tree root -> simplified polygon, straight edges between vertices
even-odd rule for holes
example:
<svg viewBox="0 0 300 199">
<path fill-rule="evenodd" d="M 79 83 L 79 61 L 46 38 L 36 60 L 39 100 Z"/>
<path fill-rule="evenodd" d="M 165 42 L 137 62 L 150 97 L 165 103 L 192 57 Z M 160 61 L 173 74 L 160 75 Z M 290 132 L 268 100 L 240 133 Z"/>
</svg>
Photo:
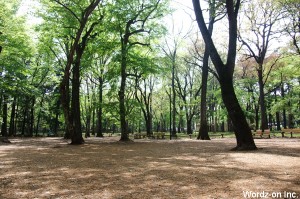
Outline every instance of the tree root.
<svg viewBox="0 0 300 199">
<path fill-rule="evenodd" d="M 251 151 L 259 149 L 254 145 L 255 146 L 251 145 L 244 145 L 240 146 L 237 146 L 231 149 L 230 151 Z"/>
</svg>

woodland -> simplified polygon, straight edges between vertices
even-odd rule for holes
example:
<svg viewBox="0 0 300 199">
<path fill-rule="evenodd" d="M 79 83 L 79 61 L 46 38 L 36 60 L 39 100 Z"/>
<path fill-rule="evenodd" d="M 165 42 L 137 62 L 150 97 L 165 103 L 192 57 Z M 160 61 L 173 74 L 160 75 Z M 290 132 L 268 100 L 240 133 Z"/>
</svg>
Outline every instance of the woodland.
<svg viewBox="0 0 300 199">
<path fill-rule="evenodd" d="M 294 0 L 191 0 L 189 8 L 185 1 L 157 0 L 0 0 L 0 117 L 1 125 L 0 148 L 0 198 L 12 199 L 19 198 L 101 198 L 105 199 L 126 198 L 175 198 L 300 198 L 300 138 L 298 133 L 293 138 L 280 136 L 283 129 L 300 129 L 300 1 Z M 254 139 L 253 133 L 271 131 L 270 139 Z M 178 11 L 183 9 L 190 19 L 178 24 Z M 29 5 L 28 11 L 24 12 L 24 4 Z"/>
<path fill-rule="evenodd" d="M 166 24 L 165 18 L 170 17 L 175 10 L 170 6 L 172 2 L 167 0 L 38 0 L 32 1 L 33 12 L 21 15 L 19 11 L 22 1 L 18 0 L 0 1 L 0 116 L 2 141 L 7 142 L 14 137 L 60 136 L 71 140 L 71 144 L 83 144 L 88 137 L 118 136 L 121 141 L 130 141 L 130 134 L 145 132 L 150 139 L 156 131 L 169 133 L 171 139 L 183 134 L 188 135 L 197 133 L 197 139 L 210 140 L 209 132 L 233 132 L 236 139 L 236 150 L 257 150 L 251 131 L 270 129 L 277 132 L 284 128 L 296 128 L 300 126 L 300 45 L 300 4 L 298 0 L 287 0 L 221 1 L 217 0 L 193 1 L 193 26 L 188 32 L 180 31 L 181 24 Z M 38 22 L 28 25 L 32 19 L 38 19 Z"/>
</svg>

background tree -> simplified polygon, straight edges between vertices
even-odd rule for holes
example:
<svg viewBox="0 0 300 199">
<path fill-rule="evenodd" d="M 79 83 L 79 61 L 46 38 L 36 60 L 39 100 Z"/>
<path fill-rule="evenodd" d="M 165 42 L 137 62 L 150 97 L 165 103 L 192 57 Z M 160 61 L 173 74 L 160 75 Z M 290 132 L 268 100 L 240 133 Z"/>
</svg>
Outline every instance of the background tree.
<svg viewBox="0 0 300 199">
<path fill-rule="evenodd" d="M 12 1 L 4 3 L 0 1 L 0 44 L 1 48 L 0 61 L 0 103 L 1 129 L 1 133 L 3 137 L 3 141 L 8 142 L 7 138 L 8 134 L 7 130 L 9 113 L 8 111 L 9 107 L 9 102 L 11 98 L 15 99 L 19 96 L 26 92 L 26 73 L 30 68 L 26 69 L 26 65 L 32 56 L 33 54 L 29 36 L 26 34 L 25 27 L 25 19 L 17 16 L 17 12 L 19 5 L 20 1 Z"/>
<path fill-rule="evenodd" d="M 261 118 L 261 123 L 260 128 L 263 130 L 268 128 L 267 111 L 266 107 L 265 100 L 264 86 L 272 69 L 272 66 L 266 73 L 264 63 L 270 46 L 272 41 L 278 36 L 278 30 L 276 30 L 276 23 L 278 23 L 281 18 L 281 13 L 277 12 L 276 5 L 273 1 L 259 1 L 253 1 L 249 4 L 245 4 L 245 8 L 244 15 L 249 23 L 249 28 L 246 28 L 251 31 L 240 30 L 239 39 L 246 48 L 248 52 L 247 54 L 249 58 L 253 58 L 257 64 L 256 68 L 257 72 L 260 93 L 259 97 Z M 247 35 L 246 39 L 243 35 L 242 35 L 244 31 Z M 246 23 L 244 19 L 242 23 Z"/>
<path fill-rule="evenodd" d="M 199 81 L 200 77 L 200 69 L 192 64 L 184 62 L 182 58 L 181 61 L 177 61 L 178 65 L 175 76 L 176 86 L 176 88 L 178 95 L 181 99 L 183 103 L 182 105 L 184 108 L 186 123 L 186 128 L 187 134 L 193 134 L 193 120 L 195 115 L 198 115 L 199 111 L 199 99 L 201 88 L 202 88 Z M 189 59 L 190 58 L 185 58 L 185 60 Z"/>
<path fill-rule="evenodd" d="M 155 31 L 156 29 L 151 22 L 153 19 L 157 18 L 158 19 L 163 11 L 163 7 L 160 0 L 143 0 L 142 2 L 138 1 L 123 1 L 122 0 L 115 2 L 113 8 L 112 13 L 114 13 L 115 20 L 113 21 L 115 28 L 118 32 L 120 36 L 120 55 L 119 59 L 120 65 L 120 75 L 121 79 L 119 93 L 119 109 L 120 113 L 121 135 L 121 141 L 129 141 L 128 133 L 126 117 L 125 94 L 126 96 L 126 80 L 128 76 L 128 62 L 130 62 L 130 50 L 138 46 L 150 46 L 149 37 L 144 37 L 150 35 L 151 31 Z"/>
<path fill-rule="evenodd" d="M 290 46 L 292 47 L 293 46 L 295 52 L 299 55 L 300 55 L 300 16 L 299 9 L 300 5 L 299 1 L 295 0 L 278 0 L 279 6 L 279 11 L 277 12 L 283 12 L 283 30 L 289 38 L 291 38 Z"/>
</svg>

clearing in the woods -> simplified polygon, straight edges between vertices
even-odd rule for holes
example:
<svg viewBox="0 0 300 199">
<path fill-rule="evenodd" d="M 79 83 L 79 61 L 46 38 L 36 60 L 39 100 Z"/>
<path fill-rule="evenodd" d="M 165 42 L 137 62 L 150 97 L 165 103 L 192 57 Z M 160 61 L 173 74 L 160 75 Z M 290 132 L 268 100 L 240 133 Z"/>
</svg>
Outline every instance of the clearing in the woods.
<svg viewBox="0 0 300 199">
<path fill-rule="evenodd" d="M 139 140 L 129 143 L 118 142 L 118 137 L 102 138 L 87 138 L 85 144 L 77 146 L 69 145 L 67 141 L 60 138 L 17 138 L 11 139 L 12 144 L 0 143 L 0 198 L 129 198 L 227 198 L 245 198 L 254 197 L 262 198 L 263 194 L 269 198 L 287 198 L 300 197 L 300 139 L 279 138 L 265 139 L 257 139 L 256 143 L 260 150 L 248 152 L 234 152 L 229 150 L 235 145 L 235 140 L 230 138 L 216 139 L 209 141 L 203 141 L 183 139 L 177 140 Z"/>
</svg>

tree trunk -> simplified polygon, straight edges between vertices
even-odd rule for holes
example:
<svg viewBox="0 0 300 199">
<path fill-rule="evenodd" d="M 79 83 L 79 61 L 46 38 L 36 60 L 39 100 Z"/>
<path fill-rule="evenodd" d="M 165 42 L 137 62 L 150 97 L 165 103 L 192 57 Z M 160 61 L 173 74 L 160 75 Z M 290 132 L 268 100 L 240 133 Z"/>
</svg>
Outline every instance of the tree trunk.
<svg viewBox="0 0 300 199">
<path fill-rule="evenodd" d="M 16 97 L 14 97 L 12 105 L 11 114 L 10 121 L 9 132 L 9 136 L 12 136 L 16 134 L 15 129 L 16 131 L 15 127 L 15 123 L 16 107 Z"/>
<path fill-rule="evenodd" d="M 230 118 L 232 122 L 237 142 L 237 146 L 233 149 L 236 150 L 252 150 L 257 149 L 254 142 L 252 135 L 251 130 L 246 120 L 246 118 L 241 107 L 240 106 L 234 90 L 232 79 L 233 78 L 220 77 L 220 82 L 222 97 L 223 101 L 228 112 Z"/>
<path fill-rule="evenodd" d="M 64 138 L 66 139 L 70 139 L 73 134 L 73 129 L 74 131 L 73 124 L 72 120 L 73 122 L 72 116 L 70 110 L 70 91 L 69 82 L 70 76 L 69 78 L 70 73 L 65 71 L 64 79 L 62 81 L 60 87 L 60 100 L 62 107 L 64 115 L 65 125 L 65 133 Z"/>
<path fill-rule="evenodd" d="M 85 135 L 86 139 L 88 137 L 90 137 L 91 121 L 91 108 L 89 87 L 89 83 L 87 79 L 86 81 L 86 90 L 87 92 L 85 97 L 85 101 L 86 117 L 86 128 L 85 132 L 86 131 Z"/>
<path fill-rule="evenodd" d="M 81 56 L 83 53 L 83 49 L 79 48 L 81 49 L 76 49 L 76 61 L 73 67 L 72 89 L 72 99 L 71 106 L 73 123 L 74 131 L 73 129 L 73 134 L 71 134 L 71 144 L 77 145 L 78 144 L 83 144 L 84 140 L 82 136 L 81 116 L 80 107 L 80 62 Z"/>
<path fill-rule="evenodd" d="M 262 131 L 265 131 L 263 130 L 268 129 L 267 114 L 265 102 L 264 85 L 263 80 L 263 76 L 262 69 L 263 67 L 261 63 L 258 70 L 258 76 L 259 82 L 258 80 L 259 86 L 259 91 L 260 95 L 259 97 L 261 118 L 261 123 L 260 127 Z"/>
<path fill-rule="evenodd" d="M 206 140 L 210 140 L 210 138 L 208 134 L 207 114 L 207 99 L 206 101 L 207 93 L 207 89 L 208 71 L 208 64 L 209 56 L 208 49 L 206 46 L 203 60 L 202 75 L 202 88 L 201 93 L 200 112 L 200 124 L 199 133 L 197 139 Z"/>
<path fill-rule="evenodd" d="M 147 120 L 146 121 L 146 126 L 147 136 L 150 137 L 153 135 L 152 129 L 153 129 L 152 121 L 152 117 L 153 116 L 149 115 Z"/>
<path fill-rule="evenodd" d="M 283 116 L 282 114 L 283 118 L 283 128 L 285 128 L 286 130 L 287 126 L 287 121 L 286 110 L 287 109 L 283 108 Z M 284 100 L 285 96 L 285 92 L 284 88 L 283 77 L 282 78 L 283 74 L 281 74 L 281 96 Z"/>
<path fill-rule="evenodd" d="M 120 141 L 127 141 L 131 140 L 129 138 L 126 120 L 126 116 L 125 99 L 126 80 L 126 75 L 127 55 L 127 51 L 126 46 L 127 48 L 127 42 L 122 39 L 122 47 L 121 52 L 122 50 L 121 67 L 121 83 L 119 93 L 119 108 L 120 114 L 121 132 L 121 137 Z"/>
<path fill-rule="evenodd" d="M 173 60 L 172 67 L 172 95 L 170 96 L 172 99 L 172 131 L 171 133 L 175 138 L 176 134 L 176 99 L 175 84 L 174 85 L 175 77 L 175 60 Z"/>
<path fill-rule="evenodd" d="M 58 99 L 56 106 L 56 108 L 55 113 L 56 111 L 54 122 L 54 127 L 53 131 L 54 135 L 56 135 L 57 137 L 58 134 L 59 120 L 58 121 L 60 112 L 59 110 L 60 106 L 60 102 Z"/>
<path fill-rule="evenodd" d="M 281 130 L 280 118 L 280 114 L 277 110 L 276 115 L 276 130 Z M 277 93 L 275 89 L 274 94 L 275 98 L 275 102 L 277 102 Z"/>
<path fill-rule="evenodd" d="M 288 121 L 288 126 L 287 124 L 288 128 L 294 128 L 294 118 L 293 114 L 291 110 L 292 109 L 290 100 L 288 103 L 289 108 Z"/>
<path fill-rule="evenodd" d="M 21 135 L 24 136 L 25 136 L 25 133 L 26 129 L 25 131 L 27 118 L 28 107 L 27 102 L 24 108 L 23 115 L 22 125 L 21 130 Z"/>
<path fill-rule="evenodd" d="M 3 101 L 2 114 L 2 118 L 1 133 L 4 138 L 6 138 L 8 135 L 7 130 L 7 126 L 8 110 L 8 104 L 7 106 L 8 101 L 8 97 L 4 94 L 3 99 L 4 103 Z"/>
<path fill-rule="evenodd" d="M 35 97 L 32 97 L 32 102 L 30 112 L 29 128 L 29 137 L 32 137 L 33 136 L 34 126 L 34 111 L 35 101 L 36 101 Z"/>
<path fill-rule="evenodd" d="M 40 121 L 41 117 L 41 113 L 42 111 L 41 110 L 43 105 L 44 97 L 45 93 L 43 93 L 42 98 L 40 104 L 40 109 L 38 115 L 37 122 L 35 130 L 35 134 L 36 138 L 38 136 Z"/>
<path fill-rule="evenodd" d="M 95 136 L 100 137 L 104 137 L 103 134 L 103 129 L 102 122 L 103 118 L 102 114 L 103 98 L 103 80 L 101 76 L 99 79 L 99 105 L 98 112 L 97 116 L 98 114 L 97 125 L 97 135 Z"/>
<path fill-rule="evenodd" d="M 192 118 L 188 118 L 187 121 L 187 134 L 189 135 L 193 134 L 192 122 Z"/>
</svg>

